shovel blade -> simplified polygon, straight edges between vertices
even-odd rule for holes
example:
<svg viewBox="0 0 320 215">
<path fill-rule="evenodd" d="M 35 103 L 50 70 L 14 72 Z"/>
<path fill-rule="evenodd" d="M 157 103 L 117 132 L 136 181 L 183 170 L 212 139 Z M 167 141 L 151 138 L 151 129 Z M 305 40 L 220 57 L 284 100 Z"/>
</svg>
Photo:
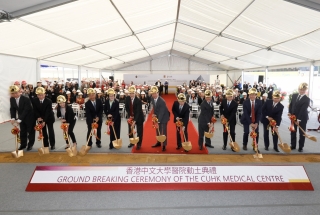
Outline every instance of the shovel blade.
<svg viewBox="0 0 320 215">
<path fill-rule="evenodd" d="M 162 143 L 166 140 L 166 136 L 164 135 L 159 135 L 161 136 L 156 136 L 157 141 L 161 143 Z"/>
<path fill-rule="evenodd" d="M 112 141 L 114 148 L 119 149 L 123 148 L 122 147 L 122 139 L 118 139 L 113 141 Z"/>
<path fill-rule="evenodd" d="M 135 137 L 137 138 L 129 138 L 131 144 L 132 144 L 136 145 L 139 141 L 139 137 Z"/>
<path fill-rule="evenodd" d="M 23 150 L 19 150 L 11 152 L 12 157 L 14 158 L 18 158 L 23 156 Z"/>
<path fill-rule="evenodd" d="M 72 149 L 70 147 L 66 149 L 66 151 L 69 157 L 73 157 L 74 156 L 73 153 Z"/>
<path fill-rule="evenodd" d="M 83 145 L 80 150 L 79 154 L 82 156 L 84 156 L 90 151 L 91 147 L 92 146 Z"/>
<path fill-rule="evenodd" d="M 235 152 L 239 152 L 240 150 L 240 148 L 238 144 L 236 143 L 238 142 L 233 142 L 229 143 L 230 146 Z"/>
<path fill-rule="evenodd" d="M 316 137 L 312 136 L 309 136 L 309 139 L 315 142 L 317 142 L 317 141 Z"/>
<path fill-rule="evenodd" d="M 257 154 L 259 153 L 255 154 L 252 156 L 256 159 L 260 159 L 263 158 L 262 154 Z"/>
<path fill-rule="evenodd" d="M 214 136 L 214 133 L 206 132 L 204 132 L 205 137 L 210 139 L 211 138 Z"/>
<path fill-rule="evenodd" d="M 46 153 L 44 153 L 44 148 L 42 147 L 40 148 L 38 148 L 38 152 L 40 156 L 42 156 Z"/>
<path fill-rule="evenodd" d="M 182 147 L 185 149 L 183 150 L 190 151 L 192 149 L 192 145 L 190 141 L 186 142 L 182 142 Z"/>
<path fill-rule="evenodd" d="M 286 153 L 290 153 L 291 151 L 291 149 L 287 143 L 282 143 L 284 144 L 278 144 L 278 145 L 281 149 L 283 151 Z"/>
</svg>

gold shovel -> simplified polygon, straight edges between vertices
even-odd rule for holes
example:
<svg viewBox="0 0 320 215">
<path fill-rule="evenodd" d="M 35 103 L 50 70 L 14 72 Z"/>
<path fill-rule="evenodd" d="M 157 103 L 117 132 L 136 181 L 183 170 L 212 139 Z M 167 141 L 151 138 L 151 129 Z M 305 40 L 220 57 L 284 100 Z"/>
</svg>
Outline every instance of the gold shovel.
<svg viewBox="0 0 320 215">
<path fill-rule="evenodd" d="M 211 138 L 215 135 L 214 134 L 213 132 L 210 132 L 210 126 L 208 132 L 204 132 L 205 137 L 210 139 Z"/>
<path fill-rule="evenodd" d="M 191 142 L 186 140 L 184 129 L 186 127 L 183 127 L 183 131 L 184 139 L 185 142 L 182 142 L 182 146 L 184 149 L 184 150 L 188 152 L 189 151 L 192 149 L 192 145 Z"/>
<path fill-rule="evenodd" d="M 228 132 L 229 140 L 230 138 L 230 143 L 229 144 L 232 149 L 236 152 L 239 152 L 240 150 L 240 148 L 238 144 L 236 143 L 238 142 L 234 142 L 230 134 L 230 131 L 227 125 L 226 124 L 226 128 Z"/>
<path fill-rule="evenodd" d="M 291 151 L 291 149 L 287 143 L 283 143 L 278 131 L 275 131 L 277 135 L 280 142 L 281 143 L 277 145 L 281 148 L 282 152 L 283 151 L 286 153 L 290 153 Z"/>
<path fill-rule="evenodd" d="M 23 150 L 18 150 L 18 137 L 17 136 L 19 135 L 15 135 L 15 140 L 16 150 L 12 152 L 11 153 L 13 158 L 18 158 L 23 156 Z"/>
<path fill-rule="evenodd" d="M 73 157 L 74 156 L 73 152 L 71 148 L 69 135 L 67 133 L 68 143 L 69 146 L 66 150 L 66 151 L 69 157 Z"/>
<path fill-rule="evenodd" d="M 42 147 L 40 148 L 38 148 L 38 152 L 40 156 L 47 154 L 49 154 L 49 147 L 44 147 L 43 138 L 41 139 L 42 145 Z"/>
<path fill-rule="evenodd" d="M 316 137 L 312 136 L 311 136 L 307 134 L 306 133 L 301 127 L 299 124 L 295 123 L 300 129 L 303 133 L 305 137 L 315 142 L 317 142 L 317 141 Z"/>
<path fill-rule="evenodd" d="M 131 127 L 133 138 L 129 138 L 131 144 L 136 145 L 139 141 L 139 137 L 135 137 L 135 134 L 134 125 Z"/>
<path fill-rule="evenodd" d="M 89 151 L 91 148 L 91 146 L 88 146 L 89 141 L 92 136 L 93 130 L 92 128 L 89 136 L 90 137 L 88 137 L 86 145 L 83 145 L 80 150 L 79 153 L 81 156 L 85 156 Z"/>
<path fill-rule="evenodd" d="M 114 133 L 114 135 L 116 139 L 117 140 L 112 141 L 114 148 L 119 149 L 122 147 L 122 139 L 118 139 L 114 128 L 114 125 L 113 124 L 111 125 Z"/>
</svg>

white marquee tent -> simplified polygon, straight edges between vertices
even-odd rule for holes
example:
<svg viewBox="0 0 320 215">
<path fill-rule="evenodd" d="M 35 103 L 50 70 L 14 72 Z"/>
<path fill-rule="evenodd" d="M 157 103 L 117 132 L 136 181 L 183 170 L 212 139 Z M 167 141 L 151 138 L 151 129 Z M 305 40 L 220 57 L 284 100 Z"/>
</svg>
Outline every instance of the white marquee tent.
<svg viewBox="0 0 320 215">
<path fill-rule="evenodd" d="M 117 70 L 172 54 L 196 62 L 210 66 L 209 70 L 235 70 L 314 61 L 320 59 L 320 12 L 281 0 L 129 0 L 106 0 L 46 1 L 34 0 L 25 2 L 47 4 L 51 2 L 61 3 L 61 5 L 36 12 L 39 4 L 34 6 L 24 5 L 24 9 L 13 11 L 15 4 L 19 6 L 21 1 L 16 0 L 8 1 L 1 0 L 0 9 L 6 10 L 14 16 L 11 22 L 0 22 L 0 53 L 10 55 L 27 57 L 36 59 L 102 69 Z"/>
</svg>

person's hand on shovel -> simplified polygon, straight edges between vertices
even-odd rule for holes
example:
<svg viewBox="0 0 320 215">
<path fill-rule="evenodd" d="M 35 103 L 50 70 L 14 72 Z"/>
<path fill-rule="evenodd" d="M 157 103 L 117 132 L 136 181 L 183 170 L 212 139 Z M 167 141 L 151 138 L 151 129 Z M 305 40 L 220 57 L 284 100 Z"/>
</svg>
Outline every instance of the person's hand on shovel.
<svg viewBox="0 0 320 215">
<path fill-rule="evenodd" d="M 97 123 L 99 121 L 99 117 L 96 117 L 95 120 Z"/>
</svg>

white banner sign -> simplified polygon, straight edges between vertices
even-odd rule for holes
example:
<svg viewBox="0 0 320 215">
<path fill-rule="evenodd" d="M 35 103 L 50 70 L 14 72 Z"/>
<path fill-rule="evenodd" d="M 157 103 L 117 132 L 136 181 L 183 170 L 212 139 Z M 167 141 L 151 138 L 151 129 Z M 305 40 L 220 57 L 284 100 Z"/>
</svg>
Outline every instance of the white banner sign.
<svg viewBox="0 0 320 215">
<path fill-rule="evenodd" d="M 314 190 L 303 166 L 102 166 L 77 167 L 49 166 L 40 167 L 36 168 L 34 173 L 27 188 L 28 191 L 51 190 L 143 190 L 180 189 L 233 189 L 237 190 L 254 189 L 277 189 L 288 190 L 292 189 L 305 190 Z M 165 185 L 160 189 L 159 184 Z"/>
<path fill-rule="evenodd" d="M 150 74 L 142 75 L 128 74 L 124 74 L 123 77 L 126 84 L 130 84 L 132 81 L 134 85 L 140 84 L 155 85 L 155 84 L 159 79 L 162 84 L 164 84 L 166 80 L 167 82 L 168 80 L 169 86 L 174 86 L 181 85 L 184 83 L 188 85 L 189 85 L 190 80 L 198 80 L 202 82 L 205 81 L 205 83 L 209 83 L 210 81 L 210 75 L 193 75 L 189 74 L 181 75 L 162 75 Z"/>
</svg>

